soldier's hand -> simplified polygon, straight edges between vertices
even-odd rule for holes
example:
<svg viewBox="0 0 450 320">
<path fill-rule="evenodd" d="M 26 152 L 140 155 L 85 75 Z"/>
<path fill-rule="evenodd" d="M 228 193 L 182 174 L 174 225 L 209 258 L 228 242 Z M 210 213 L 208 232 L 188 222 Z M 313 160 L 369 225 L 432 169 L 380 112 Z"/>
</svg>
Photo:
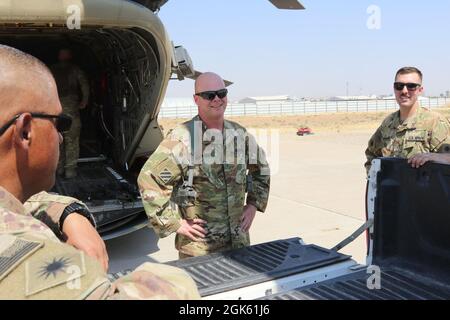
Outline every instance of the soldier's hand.
<svg viewBox="0 0 450 320">
<path fill-rule="evenodd" d="M 84 252 L 88 255 L 98 260 L 106 272 L 108 269 L 108 263 L 109 259 L 104 242 L 96 230 L 92 225 L 87 218 L 79 214 L 73 213 L 68 216 L 64 222 L 62 231 L 67 237 L 67 243 Z"/>
<path fill-rule="evenodd" d="M 206 223 L 206 221 L 199 219 L 187 220 L 183 219 L 181 222 L 181 226 L 180 227 L 176 232 L 178 234 L 183 235 L 189 238 L 194 241 L 198 242 L 202 241 L 203 238 L 205 238 L 207 232 L 206 231 L 203 227 Z"/>
<path fill-rule="evenodd" d="M 251 226 L 256 214 L 257 209 L 256 208 L 256 207 L 250 204 L 249 204 L 245 206 L 244 207 L 244 208 L 241 220 L 241 228 L 244 232 L 248 232 Z"/>
<path fill-rule="evenodd" d="M 426 163 L 430 161 L 435 161 L 439 160 L 438 158 L 438 154 L 434 153 L 426 153 L 422 154 L 418 154 L 409 159 L 408 162 L 413 168 L 418 168 L 422 166 Z"/>
</svg>

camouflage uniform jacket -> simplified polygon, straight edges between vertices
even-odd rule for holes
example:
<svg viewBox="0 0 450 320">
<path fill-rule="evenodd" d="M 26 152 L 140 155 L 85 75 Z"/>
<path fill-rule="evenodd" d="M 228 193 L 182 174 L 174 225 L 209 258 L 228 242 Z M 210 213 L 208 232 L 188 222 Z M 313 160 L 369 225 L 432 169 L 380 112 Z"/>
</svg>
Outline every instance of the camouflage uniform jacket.
<svg viewBox="0 0 450 320">
<path fill-rule="evenodd" d="M 64 112 L 74 117 L 78 117 L 79 111 L 78 106 L 81 104 L 87 104 L 89 97 L 89 82 L 84 72 L 77 66 L 71 63 L 57 63 L 50 68 L 57 84 L 58 94 L 63 106 Z"/>
<path fill-rule="evenodd" d="M 61 243 L 47 226 L 33 217 L 22 204 L 4 188 L 0 187 L 0 299 L 198 299 L 199 295 L 194 282 L 184 271 L 170 266 L 145 263 L 137 268 L 134 272 L 112 283 L 108 279 L 97 261 L 68 245 Z"/>
<path fill-rule="evenodd" d="M 47 193 L 48 192 L 41 192 L 29 198 L 24 204 L 26 212 L 42 222 L 50 228 L 53 233 L 57 236 L 60 241 L 65 241 L 65 237 L 59 224 L 62 213 L 67 206 L 73 203 L 78 203 L 83 205 L 87 208 L 85 204 L 78 200 L 70 197 Z"/>
<path fill-rule="evenodd" d="M 171 131 L 144 165 L 138 178 L 138 182 L 145 210 L 156 233 L 161 237 L 165 237 L 179 229 L 181 219 L 191 220 L 198 218 L 205 220 L 207 234 L 203 242 L 195 242 L 184 236 L 177 234 L 175 242 L 180 253 L 190 256 L 204 255 L 213 252 L 250 245 L 249 232 L 243 232 L 240 227 L 245 200 L 247 171 L 252 179 L 251 189 L 248 190 L 246 203 L 254 205 L 259 211 L 264 212 L 267 206 L 270 184 L 270 172 L 263 150 L 258 147 L 253 137 L 247 134 L 246 130 L 235 122 L 225 121 L 224 126 L 225 135 L 221 137 L 226 137 L 228 132 L 240 132 L 243 138 L 247 135 L 243 152 L 238 152 L 237 147 L 240 143 L 235 143 L 235 139 L 205 139 L 215 142 L 202 142 L 202 155 L 213 147 L 227 154 L 231 153 L 233 159 L 223 156 L 228 161 L 215 162 L 208 164 L 204 156 L 202 161 L 194 167 L 193 187 L 198 195 L 190 206 L 181 206 L 177 194 L 182 184 L 187 178 L 189 160 L 191 156 L 191 143 L 189 126 L 195 121 L 201 120 L 198 116 Z M 259 152 L 259 156 L 255 157 L 257 152 L 249 152 L 250 141 Z M 202 125 L 202 134 L 207 128 Z"/>
<path fill-rule="evenodd" d="M 388 116 L 370 139 L 365 153 L 367 158 L 365 165 L 367 171 L 369 170 L 373 159 L 379 157 L 396 157 L 408 159 L 417 154 L 424 153 L 446 153 L 450 152 L 450 126 L 448 120 L 438 114 L 423 108 L 418 108 L 417 112 L 411 117 L 402 122 L 400 118 L 400 110 Z"/>
</svg>

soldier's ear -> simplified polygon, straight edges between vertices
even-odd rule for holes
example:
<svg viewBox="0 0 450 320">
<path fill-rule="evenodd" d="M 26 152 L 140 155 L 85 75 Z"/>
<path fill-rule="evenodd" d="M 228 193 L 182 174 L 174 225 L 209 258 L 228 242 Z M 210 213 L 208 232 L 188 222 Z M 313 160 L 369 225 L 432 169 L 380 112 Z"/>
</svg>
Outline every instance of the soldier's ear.
<svg viewBox="0 0 450 320">
<path fill-rule="evenodd" d="M 32 122 L 32 116 L 28 113 L 23 113 L 16 121 L 14 135 L 14 141 L 16 145 L 17 146 L 27 151 L 29 147 L 31 142 Z"/>
<path fill-rule="evenodd" d="M 199 101 L 199 96 L 198 96 L 194 94 L 193 97 L 193 99 L 197 106 L 199 105 L 198 99 Z"/>
<path fill-rule="evenodd" d="M 418 93 L 419 95 L 423 94 L 424 90 L 424 87 L 422 86 L 418 89 Z"/>
</svg>

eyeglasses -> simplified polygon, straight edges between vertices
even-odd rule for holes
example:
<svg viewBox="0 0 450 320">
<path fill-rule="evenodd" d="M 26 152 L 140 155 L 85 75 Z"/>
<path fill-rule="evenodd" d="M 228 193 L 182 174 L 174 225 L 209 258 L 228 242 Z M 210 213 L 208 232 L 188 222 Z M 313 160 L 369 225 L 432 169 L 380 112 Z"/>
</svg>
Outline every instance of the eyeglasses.
<svg viewBox="0 0 450 320">
<path fill-rule="evenodd" d="M 199 96 L 206 100 L 210 101 L 214 100 L 216 96 L 221 99 L 225 98 L 227 96 L 228 92 L 228 90 L 226 89 L 220 89 L 222 90 L 212 91 L 208 91 L 197 93 L 194 95 Z"/>
<path fill-rule="evenodd" d="M 33 118 L 52 119 L 56 119 L 56 121 L 54 121 L 55 126 L 58 132 L 62 133 L 67 131 L 70 130 L 72 123 L 72 118 L 69 116 L 64 114 L 56 115 L 50 115 L 42 113 L 30 113 L 30 114 Z M 15 116 L 2 127 L 0 129 L 0 136 L 7 131 L 7 129 L 23 114 L 19 114 Z"/>
<path fill-rule="evenodd" d="M 413 91 L 422 86 L 420 85 L 422 84 L 413 83 L 409 83 L 395 82 L 394 85 L 395 90 L 400 91 L 402 91 L 405 87 L 406 86 L 408 90 L 409 91 Z"/>
</svg>

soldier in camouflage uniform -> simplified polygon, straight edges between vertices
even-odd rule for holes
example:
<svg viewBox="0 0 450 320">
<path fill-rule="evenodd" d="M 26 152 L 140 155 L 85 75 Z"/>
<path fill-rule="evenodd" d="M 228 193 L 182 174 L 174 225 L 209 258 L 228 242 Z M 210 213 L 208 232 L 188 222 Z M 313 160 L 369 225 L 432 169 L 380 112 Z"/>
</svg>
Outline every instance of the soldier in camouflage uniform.
<svg viewBox="0 0 450 320">
<path fill-rule="evenodd" d="M 104 271 L 108 270 L 109 259 L 105 244 L 96 229 L 96 224 L 94 219 L 86 205 L 77 199 L 65 196 L 44 192 L 40 192 L 27 200 L 24 204 L 25 209 L 27 213 L 39 220 L 49 227 L 52 231 L 61 241 L 71 245 L 78 249 L 83 251 L 88 255 L 100 262 L 103 267 Z"/>
<path fill-rule="evenodd" d="M 194 281 L 183 270 L 166 265 L 149 263 L 142 264 L 133 272 L 111 283 L 108 279 L 100 264 L 94 259 L 71 246 L 60 242 L 51 229 L 28 213 L 26 207 L 5 189 L 0 186 L 0 299 L 131 299 L 199 299 L 199 295 Z"/>
<path fill-rule="evenodd" d="M 448 120 L 440 115 L 419 106 L 419 97 L 423 91 L 422 83 L 423 77 L 421 71 L 416 68 L 410 67 L 406 67 L 401 69 L 397 72 L 394 87 L 396 99 L 400 107 L 400 110 L 388 116 L 374 134 L 369 141 L 366 153 L 367 161 L 365 164 L 366 170 L 369 171 L 373 159 L 379 157 L 396 157 L 410 159 L 410 163 L 416 163 L 412 158 L 418 154 L 431 153 L 450 153 L 450 126 Z"/>
<path fill-rule="evenodd" d="M 59 115 L 62 111 L 57 94 L 56 85 L 48 69 L 38 60 L 15 49 L 0 44 L 0 91 L 5 107 L 0 116 L 0 164 L 3 169 L 0 173 L 0 299 L 198 299 L 199 295 L 194 282 L 184 271 L 170 266 L 154 264 L 143 264 L 130 274 L 112 283 L 108 279 L 100 264 L 94 259 L 71 246 L 60 242 L 56 235 L 47 225 L 33 217 L 29 212 L 34 212 L 43 220 L 49 219 L 48 224 L 56 224 L 61 210 L 70 200 L 64 197 L 55 197 L 39 192 L 51 188 L 54 183 L 58 157 L 59 143 L 63 140 L 57 129 L 62 130 Z M 61 228 L 54 227 L 57 233 Z M 31 87 L 26 81 L 34 84 Z M 24 205 L 26 199 L 30 200 Z"/>
<path fill-rule="evenodd" d="M 199 115 L 171 131 L 144 165 L 138 178 L 138 182 L 145 210 L 155 231 L 161 238 L 176 232 L 175 246 L 181 258 L 204 255 L 214 252 L 250 245 L 249 230 L 257 210 L 264 213 L 268 201 L 270 182 L 270 172 L 263 150 L 258 147 L 253 137 L 241 126 L 235 122 L 224 120 L 224 114 L 227 102 L 225 87 L 222 79 L 214 73 L 206 73 L 197 78 L 195 100 L 198 106 Z M 216 161 L 207 160 L 206 154 L 210 154 Z"/>
<path fill-rule="evenodd" d="M 59 62 L 51 67 L 51 70 L 57 83 L 58 93 L 64 113 L 72 116 L 72 125 L 71 129 L 63 134 L 64 142 L 61 146 L 60 162 L 58 166 L 58 173 L 61 174 L 64 172 L 66 178 L 72 178 L 76 176 L 77 161 L 79 157 L 79 140 L 81 127 L 80 110 L 86 108 L 89 96 L 89 84 L 85 73 L 78 67 L 71 62 L 72 58 L 72 54 L 70 50 L 66 49 L 61 49 L 58 56 Z"/>
</svg>

